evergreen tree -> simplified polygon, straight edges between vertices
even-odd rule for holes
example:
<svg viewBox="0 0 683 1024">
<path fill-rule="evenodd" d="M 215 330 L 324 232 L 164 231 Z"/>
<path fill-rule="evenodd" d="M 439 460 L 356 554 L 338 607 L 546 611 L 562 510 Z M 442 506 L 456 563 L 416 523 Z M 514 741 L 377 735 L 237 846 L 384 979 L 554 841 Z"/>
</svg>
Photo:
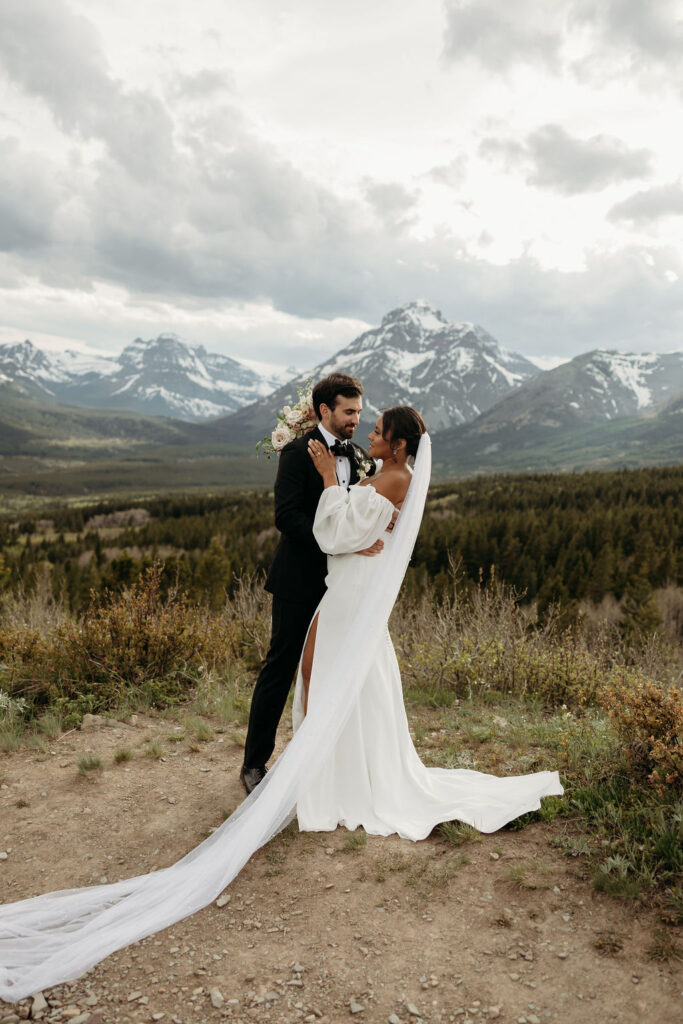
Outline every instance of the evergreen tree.
<svg viewBox="0 0 683 1024">
<path fill-rule="evenodd" d="M 627 585 L 623 604 L 621 609 L 622 617 L 621 621 L 622 629 L 626 637 L 635 641 L 656 631 L 662 624 L 661 616 L 657 607 L 650 584 L 644 576 L 636 574 L 631 577 Z"/>
</svg>

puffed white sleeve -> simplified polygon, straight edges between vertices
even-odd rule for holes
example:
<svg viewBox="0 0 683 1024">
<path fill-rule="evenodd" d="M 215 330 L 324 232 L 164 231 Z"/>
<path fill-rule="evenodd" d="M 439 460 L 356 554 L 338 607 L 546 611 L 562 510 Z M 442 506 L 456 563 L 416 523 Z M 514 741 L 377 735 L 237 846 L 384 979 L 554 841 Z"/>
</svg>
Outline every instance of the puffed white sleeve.
<svg viewBox="0 0 683 1024">
<path fill-rule="evenodd" d="M 395 507 L 389 500 L 381 495 L 370 485 L 353 487 L 348 491 L 342 486 L 329 487 L 323 491 L 318 504 L 313 526 L 313 533 L 321 550 L 328 554 L 342 554 L 360 551 L 370 546 L 381 537 L 391 520 Z"/>
</svg>

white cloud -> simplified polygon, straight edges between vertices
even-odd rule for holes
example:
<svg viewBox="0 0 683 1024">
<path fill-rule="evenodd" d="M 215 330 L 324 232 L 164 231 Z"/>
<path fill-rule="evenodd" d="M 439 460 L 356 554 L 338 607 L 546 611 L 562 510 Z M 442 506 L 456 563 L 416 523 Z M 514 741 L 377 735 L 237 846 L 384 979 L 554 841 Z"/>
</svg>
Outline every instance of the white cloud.
<svg viewBox="0 0 683 1024">
<path fill-rule="evenodd" d="M 615 221 L 629 221 L 636 225 L 648 225 L 663 218 L 673 216 L 683 216 L 683 186 L 678 182 L 653 187 L 635 193 L 614 205 L 608 213 L 609 219 Z"/>
<path fill-rule="evenodd" d="M 477 61 L 493 73 L 506 74 L 519 67 L 533 65 L 552 73 L 570 72 L 578 76 L 590 73 L 599 78 L 626 71 L 645 74 L 666 70 L 668 77 L 677 76 L 683 66 L 683 24 L 679 0 L 569 0 L 561 4 L 548 0 L 515 0 L 515 4 L 503 4 L 496 0 L 446 0 L 446 24 L 443 55 L 450 61 Z"/>
<path fill-rule="evenodd" d="M 480 61 L 490 70 L 504 72 L 518 63 L 538 64 L 550 71 L 555 66 L 563 41 L 563 6 L 552 3 L 539 3 L 535 0 L 515 0 L 515 4 L 502 4 L 497 0 L 450 0 L 446 4 L 447 21 L 444 48 L 447 59 L 458 61 L 474 59 Z"/>
<path fill-rule="evenodd" d="M 478 152 L 485 158 L 500 158 L 508 169 L 520 165 L 526 168 L 526 180 L 528 184 L 550 189 L 565 195 L 569 195 L 600 190 L 620 181 L 649 176 L 651 170 L 653 154 L 645 148 L 631 149 L 620 138 L 601 134 L 585 139 L 573 137 L 559 124 L 545 124 L 529 134 L 523 142 L 514 139 L 489 137 L 482 140 Z"/>
</svg>

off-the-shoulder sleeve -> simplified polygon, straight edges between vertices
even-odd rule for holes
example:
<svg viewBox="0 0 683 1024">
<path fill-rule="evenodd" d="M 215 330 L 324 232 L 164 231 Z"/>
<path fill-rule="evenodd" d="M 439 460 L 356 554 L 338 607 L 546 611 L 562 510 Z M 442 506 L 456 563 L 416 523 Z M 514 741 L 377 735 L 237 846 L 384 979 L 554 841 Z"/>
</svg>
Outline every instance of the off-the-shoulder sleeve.
<svg viewBox="0 0 683 1024">
<path fill-rule="evenodd" d="M 321 550 L 329 554 L 341 554 L 359 551 L 373 544 L 383 533 L 391 520 L 395 508 L 391 502 L 380 494 L 370 485 L 352 487 L 349 492 L 342 486 L 327 487 L 321 495 L 314 520 L 313 532 Z"/>
</svg>

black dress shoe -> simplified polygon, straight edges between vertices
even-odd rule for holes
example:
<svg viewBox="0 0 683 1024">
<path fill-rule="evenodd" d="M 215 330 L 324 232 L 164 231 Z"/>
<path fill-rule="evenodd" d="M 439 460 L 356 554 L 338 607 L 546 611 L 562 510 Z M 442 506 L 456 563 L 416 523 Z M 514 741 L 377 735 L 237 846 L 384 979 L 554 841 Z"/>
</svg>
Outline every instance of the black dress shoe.
<svg viewBox="0 0 683 1024">
<path fill-rule="evenodd" d="M 247 794 L 250 794 L 262 780 L 268 769 L 264 766 L 249 768 L 243 766 L 240 773 L 240 780 L 244 786 Z"/>
</svg>

